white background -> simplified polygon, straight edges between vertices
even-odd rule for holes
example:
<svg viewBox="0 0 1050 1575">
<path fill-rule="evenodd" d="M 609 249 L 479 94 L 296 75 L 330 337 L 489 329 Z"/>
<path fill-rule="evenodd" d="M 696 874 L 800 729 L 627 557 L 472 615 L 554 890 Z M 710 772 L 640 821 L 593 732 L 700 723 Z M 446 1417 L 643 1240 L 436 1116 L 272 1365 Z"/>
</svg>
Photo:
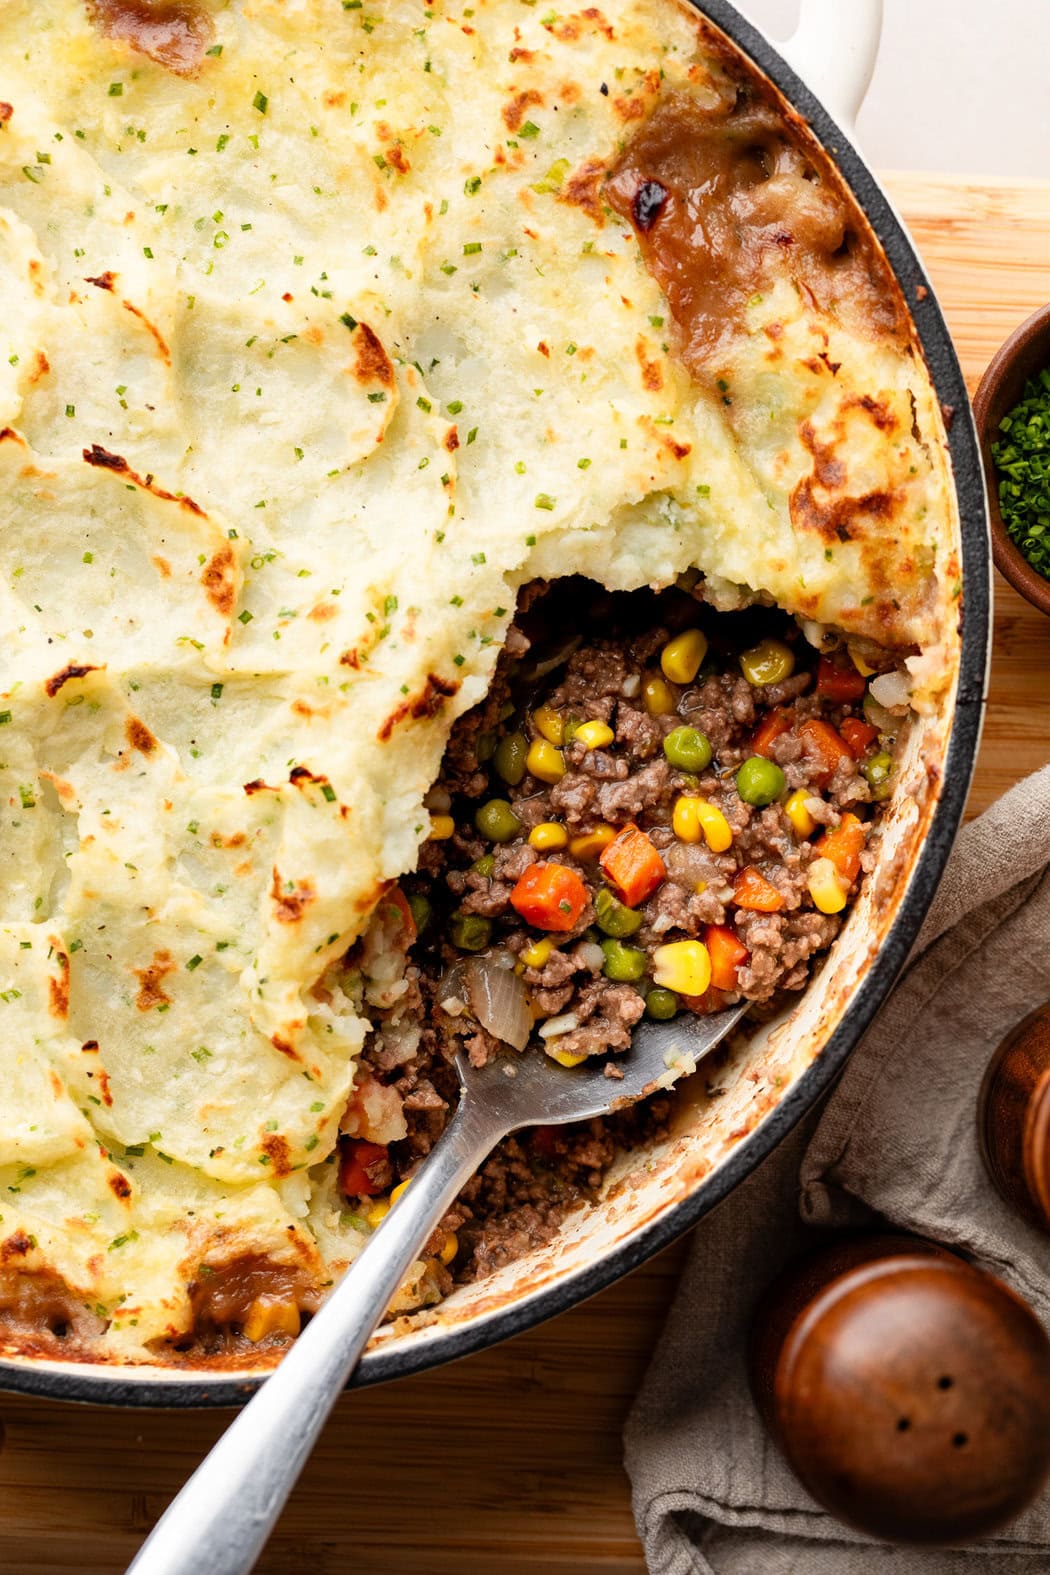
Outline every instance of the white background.
<svg viewBox="0 0 1050 1575">
<path fill-rule="evenodd" d="M 858 140 L 871 163 L 881 169 L 918 169 L 1050 178 L 1050 3 L 1046 0 L 885 0 L 885 20 L 881 52 L 869 95 L 858 121 Z M 741 10 L 774 39 L 787 37 L 797 17 L 799 0 L 736 0 Z M 838 0 L 845 7 L 854 0 Z"/>
</svg>

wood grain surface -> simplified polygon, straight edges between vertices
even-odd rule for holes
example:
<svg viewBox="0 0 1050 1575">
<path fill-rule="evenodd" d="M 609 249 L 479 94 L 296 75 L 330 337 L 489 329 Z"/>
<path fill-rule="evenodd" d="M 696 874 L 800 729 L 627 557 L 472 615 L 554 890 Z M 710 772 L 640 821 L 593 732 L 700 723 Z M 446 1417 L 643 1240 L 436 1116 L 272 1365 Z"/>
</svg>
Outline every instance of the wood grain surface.
<svg viewBox="0 0 1050 1575">
<path fill-rule="evenodd" d="M 653 1348 L 687 1246 L 682 1241 L 589 1303 L 504 1346 L 415 1379 L 343 1397 L 258 1569 L 261 1575 L 601 1575 L 642 1575 L 644 1565 L 632 1521 L 620 1439 L 622 1422 Z M 12 1575 L 116 1575 L 223 1425 L 221 1414 L 154 1414 L 106 1411 L 0 1396 L 5 1435 L 0 1461 L 0 1573 Z M 991 354 L 1014 326 L 1050 295 L 1050 184 L 989 183 L 896 174 L 886 181 L 915 236 L 944 306 L 972 390 Z M 1050 624 L 998 579 L 996 587 L 995 651 L 988 717 L 969 811 L 977 813 L 1020 777 L 1050 759 Z"/>
</svg>

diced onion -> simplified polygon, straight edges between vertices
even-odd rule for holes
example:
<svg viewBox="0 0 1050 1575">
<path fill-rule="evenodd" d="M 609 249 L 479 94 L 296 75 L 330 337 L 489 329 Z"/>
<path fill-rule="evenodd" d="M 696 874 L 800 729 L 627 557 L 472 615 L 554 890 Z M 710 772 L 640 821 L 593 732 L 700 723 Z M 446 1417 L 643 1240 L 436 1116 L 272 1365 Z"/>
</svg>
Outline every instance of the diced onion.
<svg viewBox="0 0 1050 1575">
<path fill-rule="evenodd" d="M 624 697 L 630 699 L 636 698 L 639 694 L 641 689 L 641 676 L 637 673 L 632 673 L 625 678 L 621 686 L 621 692 Z"/>
<path fill-rule="evenodd" d="M 580 943 L 576 948 L 574 954 L 583 966 L 594 972 L 599 971 L 603 968 L 605 961 L 605 954 L 599 944 L 588 941 Z"/>
<path fill-rule="evenodd" d="M 539 1029 L 539 1036 L 545 1041 L 573 1031 L 579 1027 L 579 1020 L 576 1013 L 568 1013 L 548 1019 Z"/>
<path fill-rule="evenodd" d="M 465 962 L 457 962 L 447 970 L 440 982 L 437 993 L 437 1003 L 448 1016 L 459 1017 L 467 1008 L 467 987 L 465 975 Z"/>
<path fill-rule="evenodd" d="M 896 714 L 902 714 L 910 707 L 911 687 L 908 675 L 899 670 L 877 676 L 869 686 L 870 693 L 877 703 Z"/>
<path fill-rule="evenodd" d="M 583 635 L 578 634 L 571 637 L 549 657 L 531 664 L 527 670 L 526 676 L 530 679 L 538 679 L 546 676 L 567 662 L 576 649 L 582 642 Z"/>
<path fill-rule="evenodd" d="M 532 1032 L 533 1021 L 525 985 L 514 969 L 514 958 L 506 953 L 492 953 L 469 959 L 464 965 L 468 999 L 472 1010 L 479 1023 L 496 1039 L 520 1051 L 524 1049 Z"/>
<path fill-rule="evenodd" d="M 674 879 L 694 888 L 701 882 L 709 884 L 721 880 L 719 861 L 705 845 L 676 842 L 664 853 L 665 862 L 669 873 Z"/>
</svg>

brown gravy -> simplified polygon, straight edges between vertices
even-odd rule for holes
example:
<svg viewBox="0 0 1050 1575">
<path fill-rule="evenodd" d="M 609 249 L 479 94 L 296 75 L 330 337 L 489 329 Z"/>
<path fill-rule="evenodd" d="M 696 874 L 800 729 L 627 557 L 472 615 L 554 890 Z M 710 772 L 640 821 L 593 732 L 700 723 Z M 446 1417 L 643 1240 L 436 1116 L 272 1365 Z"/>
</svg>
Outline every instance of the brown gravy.
<svg viewBox="0 0 1050 1575">
<path fill-rule="evenodd" d="M 9 1267 L 0 1270 L 0 1335 L 21 1336 L 20 1345 L 28 1337 L 47 1350 L 55 1342 L 98 1335 L 106 1325 L 89 1311 L 55 1270 L 43 1268 L 31 1270 Z"/>
<path fill-rule="evenodd" d="M 124 42 L 178 75 L 193 75 L 200 67 L 212 36 L 212 24 L 209 16 L 188 0 L 88 0 L 88 14 L 106 38 Z"/>
<path fill-rule="evenodd" d="M 261 1297 L 279 1301 L 293 1301 L 301 1307 L 316 1308 L 318 1299 L 308 1278 L 297 1265 L 276 1263 L 262 1254 L 250 1253 L 217 1266 L 203 1265 L 189 1288 L 194 1330 L 198 1333 L 225 1329 L 243 1323 L 254 1302 Z"/>
<path fill-rule="evenodd" d="M 816 146 L 810 152 L 782 109 L 755 85 L 740 83 L 712 107 L 685 91 L 671 91 L 625 148 L 610 174 L 605 193 L 613 208 L 635 226 L 647 265 L 665 292 L 681 336 L 680 354 L 693 373 L 709 367 L 729 338 L 742 330 L 747 302 L 778 278 L 787 276 L 825 312 L 839 314 L 883 334 L 900 328 L 899 296 L 887 267 L 866 235 L 862 219 Z"/>
</svg>

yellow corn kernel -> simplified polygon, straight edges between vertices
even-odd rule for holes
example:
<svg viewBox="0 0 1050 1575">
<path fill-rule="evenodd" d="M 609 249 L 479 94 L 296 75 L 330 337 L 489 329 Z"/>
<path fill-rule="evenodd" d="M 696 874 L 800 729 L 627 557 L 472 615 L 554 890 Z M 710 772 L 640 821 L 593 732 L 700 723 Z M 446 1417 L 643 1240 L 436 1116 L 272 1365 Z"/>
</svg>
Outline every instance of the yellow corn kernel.
<svg viewBox="0 0 1050 1575">
<path fill-rule="evenodd" d="M 408 1188 L 411 1178 L 409 1178 L 395 1186 L 390 1193 L 390 1204 L 392 1205 L 396 1203 Z"/>
<path fill-rule="evenodd" d="M 614 732 L 605 722 L 595 719 L 578 726 L 575 731 L 573 741 L 582 743 L 587 750 L 607 747 L 614 739 Z"/>
<path fill-rule="evenodd" d="M 656 949 L 653 955 L 654 972 L 653 977 L 656 985 L 689 996 L 702 996 L 709 987 L 711 978 L 711 964 L 708 949 L 703 943 L 695 940 L 688 940 L 668 944 Z"/>
<path fill-rule="evenodd" d="M 720 853 L 727 851 L 733 841 L 733 832 L 727 819 L 719 808 L 705 800 L 701 800 L 697 813 L 707 844 L 711 852 Z"/>
<path fill-rule="evenodd" d="M 390 1199 L 386 1197 L 379 1197 L 374 1200 L 367 1209 L 364 1218 L 371 1229 L 376 1229 L 389 1212 L 391 1205 Z"/>
<path fill-rule="evenodd" d="M 455 830 L 455 822 L 452 816 L 445 814 L 433 814 L 431 818 L 431 822 L 428 840 L 447 840 L 452 836 Z"/>
<path fill-rule="evenodd" d="M 439 1255 L 441 1263 L 447 1266 L 451 1263 L 457 1254 L 459 1245 L 458 1238 L 455 1232 L 451 1231 L 447 1234 Z"/>
<path fill-rule="evenodd" d="M 532 721 L 544 739 L 556 746 L 561 746 L 564 741 L 564 719 L 560 713 L 548 705 L 542 705 L 532 715 Z"/>
<path fill-rule="evenodd" d="M 554 942 L 548 937 L 544 937 L 523 950 L 520 955 L 520 959 L 527 967 L 538 969 L 543 967 L 550 957 L 554 949 Z"/>
<path fill-rule="evenodd" d="M 673 829 L 680 840 L 689 843 L 697 843 L 703 837 L 711 851 L 720 853 L 725 851 L 732 845 L 733 833 L 723 812 L 703 798 L 690 796 L 677 799 L 673 813 Z"/>
<path fill-rule="evenodd" d="M 266 1296 L 260 1296 L 251 1304 L 242 1326 L 244 1335 L 256 1344 L 270 1334 L 278 1333 L 294 1338 L 300 1331 L 300 1315 L 298 1307 L 294 1302 L 274 1299 Z"/>
<path fill-rule="evenodd" d="M 565 773 L 565 764 L 560 751 L 548 740 L 540 738 L 534 740 L 530 746 L 526 760 L 527 770 L 542 781 L 553 784 L 560 780 Z"/>
<path fill-rule="evenodd" d="M 807 885 L 814 904 L 820 912 L 831 915 L 841 912 L 846 904 L 848 890 L 831 860 L 827 858 L 818 858 L 809 868 L 807 875 Z"/>
<path fill-rule="evenodd" d="M 676 697 L 664 678 L 658 675 L 651 675 L 643 684 L 641 692 L 646 711 L 652 716 L 673 714 L 676 709 Z"/>
<path fill-rule="evenodd" d="M 549 851 L 563 849 L 568 843 L 568 833 L 563 826 L 555 822 L 546 822 L 537 825 L 530 831 L 528 839 L 529 845 L 540 851 Z"/>
<path fill-rule="evenodd" d="M 597 860 L 606 847 L 614 840 L 617 834 L 615 828 L 603 823 L 590 832 L 582 834 L 569 840 L 569 852 L 581 862 L 589 862 Z"/>
<path fill-rule="evenodd" d="M 565 848 L 569 842 L 568 832 L 562 824 L 553 821 L 540 823 L 531 830 L 528 837 L 528 844 L 539 851 L 553 851 Z"/>
<path fill-rule="evenodd" d="M 675 803 L 672 822 L 675 835 L 683 842 L 694 844 L 700 841 L 702 834 L 697 809 L 700 800 L 695 797 L 680 797 Z"/>
<path fill-rule="evenodd" d="M 862 676 L 867 677 L 873 676 L 877 670 L 870 666 L 852 645 L 847 646 L 848 653 L 855 668 Z"/>
<path fill-rule="evenodd" d="M 816 824 L 807 807 L 807 800 L 813 796 L 812 791 L 800 788 L 793 792 L 784 805 L 785 813 L 796 835 L 803 840 L 810 838 L 816 828 Z"/>
<path fill-rule="evenodd" d="M 586 1053 L 574 1053 L 568 1051 L 548 1048 L 546 1052 L 548 1056 L 560 1065 L 566 1068 L 573 1068 L 583 1063 L 587 1058 Z"/>
<path fill-rule="evenodd" d="M 660 660 L 664 676 L 674 683 L 687 684 L 693 681 L 705 657 L 708 643 L 702 631 L 698 629 L 690 629 L 672 639 L 662 650 Z"/>
</svg>

